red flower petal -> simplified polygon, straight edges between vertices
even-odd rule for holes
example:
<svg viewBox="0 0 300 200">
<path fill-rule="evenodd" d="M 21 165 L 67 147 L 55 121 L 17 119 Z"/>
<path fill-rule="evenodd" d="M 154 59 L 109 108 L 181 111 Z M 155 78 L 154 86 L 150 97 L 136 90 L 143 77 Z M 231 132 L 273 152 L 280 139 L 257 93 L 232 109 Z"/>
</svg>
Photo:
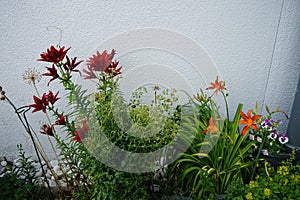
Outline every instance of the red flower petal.
<svg viewBox="0 0 300 200">
<path fill-rule="evenodd" d="M 69 48 L 65 50 L 65 47 L 60 47 L 62 48 L 57 49 L 53 46 L 51 46 L 49 50 L 48 48 L 47 50 L 48 51 L 41 54 L 40 53 L 41 58 L 37 60 L 40 61 L 51 62 L 55 64 L 56 64 L 63 60 L 66 54 L 70 48 Z"/>
</svg>

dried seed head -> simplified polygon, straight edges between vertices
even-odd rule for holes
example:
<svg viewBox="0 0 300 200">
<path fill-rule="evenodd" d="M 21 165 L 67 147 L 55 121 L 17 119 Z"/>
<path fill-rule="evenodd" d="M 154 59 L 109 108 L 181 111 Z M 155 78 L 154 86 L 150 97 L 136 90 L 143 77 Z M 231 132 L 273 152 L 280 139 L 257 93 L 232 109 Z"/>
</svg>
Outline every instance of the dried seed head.
<svg viewBox="0 0 300 200">
<path fill-rule="evenodd" d="M 41 76 L 40 72 L 39 72 L 34 68 L 28 68 L 22 76 L 24 81 L 29 84 L 34 84 L 40 81 L 41 80 Z"/>
<path fill-rule="evenodd" d="M 0 87 L 0 100 L 5 100 L 6 99 L 5 92 L 1 86 Z"/>
<path fill-rule="evenodd" d="M 154 91 L 158 91 L 160 89 L 159 86 L 154 86 L 153 89 Z"/>
<path fill-rule="evenodd" d="M 3 102 L 6 98 L 6 96 L 4 95 L 0 95 L 0 100 L 3 100 Z"/>
</svg>

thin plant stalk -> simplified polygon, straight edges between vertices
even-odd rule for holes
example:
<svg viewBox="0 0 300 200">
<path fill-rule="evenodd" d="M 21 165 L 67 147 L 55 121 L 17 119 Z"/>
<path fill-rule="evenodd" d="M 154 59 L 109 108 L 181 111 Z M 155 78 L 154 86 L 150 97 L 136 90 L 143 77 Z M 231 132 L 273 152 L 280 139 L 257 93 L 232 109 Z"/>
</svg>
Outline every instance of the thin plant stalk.
<svg viewBox="0 0 300 200">
<path fill-rule="evenodd" d="M 51 140 L 49 135 L 47 135 L 47 138 L 49 142 L 53 152 L 54 152 L 56 159 L 58 162 L 59 167 L 62 169 L 62 166 L 58 157 L 57 152 L 54 146 L 52 141 Z M 58 180 L 58 178 L 55 172 L 52 170 L 51 165 L 48 165 L 49 170 L 50 168 L 51 173 L 53 176 L 57 185 L 60 189 L 61 192 L 61 186 Z M 40 95 L 38 91 L 37 86 L 36 87 L 35 81 L 31 81 L 37 95 L 40 97 Z M 48 114 L 46 112 L 45 114 L 47 119 L 49 123 L 50 125 L 51 123 L 51 121 Z M 54 137 L 57 138 L 57 135 L 55 131 L 53 129 Z M 67 180 L 65 173 L 62 170 L 65 179 Z"/>
<path fill-rule="evenodd" d="M 26 112 L 31 108 L 26 107 L 28 106 L 18 108 L 18 110 L 15 106 L 10 100 L 7 96 L 5 96 L 8 103 L 12 106 L 20 121 L 24 127 L 26 131 L 29 135 L 31 140 L 32 140 L 33 145 L 38 159 L 38 161 L 41 167 L 45 182 L 46 182 L 47 186 L 48 189 L 50 194 L 50 198 L 54 200 L 53 194 L 52 193 L 51 188 L 44 169 L 43 166 L 40 156 L 39 149 L 40 149 L 35 141 L 35 140 L 31 131 L 31 129 L 26 116 Z M 23 116 L 25 123 L 20 115 L 22 112 Z"/>
</svg>

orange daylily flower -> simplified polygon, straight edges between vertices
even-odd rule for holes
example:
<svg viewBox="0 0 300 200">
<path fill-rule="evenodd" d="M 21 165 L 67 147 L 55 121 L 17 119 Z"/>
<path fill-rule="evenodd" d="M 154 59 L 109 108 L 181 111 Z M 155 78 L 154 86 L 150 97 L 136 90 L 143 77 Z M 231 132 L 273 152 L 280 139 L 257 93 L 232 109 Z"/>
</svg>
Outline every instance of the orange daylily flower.
<svg viewBox="0 0 300 200">
<path fill-rule="evenodd" d="M 203 134 L 207 132 L 214 133 L 220 132 L 219 131 L 219 130 L 216 125 L 216 120 L 213 120 L 212 117 L 210 117 L 209 124 L 207 127 L 208 128 L 200 133 Z"/>
<path fill-rule="evenodd" d="M 224 85 L 224 81 L 218 81 L 218 75 L 214 83 L 212 82 L 211 81 L 211 86 L 205 89 L 208 90 L 215 90 L 213 94 L 213 95 L 216 94 L 217 96 L 218 92 L 218 91 L 222 90 L 226 90 L 225 86 Z"/>
<path fill-rule="evenodd" d="M 251 116 L 251 114 L 252 110 L 248 110 L 247 115 L 247 116 L 241 111 L 240 110 L 240 114 L 243 119 L 239 121 L 239 124 L 245 124 L 247 125 L 243 128 L 242 132 L 242 136 L 244 136 L 249 128 L 251 128 L 255 130 L 258 130 L 258 127 L 256 125 L 256 121 L 262 116 L 260 115 L 255 115 Z"/>
</svg>

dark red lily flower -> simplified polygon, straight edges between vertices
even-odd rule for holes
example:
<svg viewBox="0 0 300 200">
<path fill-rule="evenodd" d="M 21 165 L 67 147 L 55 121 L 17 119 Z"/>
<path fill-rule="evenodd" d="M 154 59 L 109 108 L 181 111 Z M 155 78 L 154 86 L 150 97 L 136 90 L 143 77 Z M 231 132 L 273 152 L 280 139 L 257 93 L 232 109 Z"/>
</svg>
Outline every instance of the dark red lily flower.
<svg viewBox="0 0 300 200">
<path fill-rule="evenodd" d="M 86 123 L 86 121 L 84 121 L 81 129 L 78 130 L 74 132 L 75 137 L 74 138 L 73 140 L 75 141 L 82 142 L 82 139 L 86 138 L 88 131 L 88 127 Z"/>
<path fill-rule="evenodd" d="M 55 123 L 55 125 L 66 125 L 66 123 L 65 116 L 61 115 L 59 115 L 58 119 Z"/>
<path fill-rule="evenodd" d="M 47 97 L 46 93 L 44 93 L 41 99 L 36 96 L 33 96 L 35 104 L 32 104 L 28 106 L 33 108 L 35 109 L 31 112 L 33 113 L 41 110 L 45 113 L 46 113 L 46 109 L 49 103 L 48 97 Z"/>
<path fill-rule="evenodd" d="M 70 71 L 68 70 L 75 72 L 79 72 L 80 74 L 80 71 L 79 70 L 75 70 L 76 67 L 82 62 L 84 61 L 82 60 L 78 62 L 76 62 L 77 57 L 75 57 L 70 60 L 70 59 L 67 55 L 66 57 L 66 61 L 67 59 L 66 63 L 63 64 L 64 69 L 67 71 Z"/>
<path fill-rule="evenodd" d="M 55 102 L 61 98 L 57 98 L 57 96 L 59 92 L 59 91 L 54 95 L 52 91 L 48 91 L 50 92 L 47 94 L 48 103 L 49 101 L 53 106 Z"/>
<path fill-rule="evenodd" d="M 115 54 L 115 50 L 113 49 L 110 54 L 109 53 L 108 55 L 106 50 L 102 52 L 102 54 L 97 51 L 95 56 L 94 54 L 93 57 L 89 58 L 89 60 L 87 60 L 87 65 L 89 68 L 90 69 L 94 71 L 100 71 L 104 72 L 109 66 L 110 65 Z"/>
<path fill-rule="evenodd" d="M 41 59 L 38 59 L 38 61 L 52 62 L 52 63 L 56 64 L 63 60 L 66 54 L 70 48 L 69 48 L 65 50 L 65 48 L 64 46 L 57 49 L 53 46 L 51 46 L 50 49 L 47 49 L 47 52 L 43 52 L 41 55 L 40 53 Z"/>
<path fill-rule="evenodd" d="M 43 134 L 49 135 L 50 136 L 54 136 L 53 130 L 53 126 L 47 125 L 49 124 L 44 124 L 41 128 L 41 129 L 40 133 Z"/>
<path fill-rule="evenodd" d="M 117 70 L 117 67 L 119 63 L 120 62 L 112 62 L 108 68 L 106 68 L 105 73 L 107 73 L 111 75 L 111 78 L 113 78 L 118 75 L 122 73 L 121 72 L 122 67 L 119 67 Z"/>
<path fill-rule="evenodd" d="M 52 68 L 48 67 L 46 67 L 49 72 L 47 73 L 41 74 L 44 76 L 52 76 L 52 78 L 48 83 L 48 87 L 50 83 L 50 82 L 56 79 L 57 78 L 59 78 L 59 76 L 57 72 L 57 70 L 54 65 L 53 63 Z"/>
<path fill-rule="evenodd" d="M 85 74 L 83 78 L 86 79 L 92 79 L 97 78 L 96 75 L 92 69 L 88 66 L 88 70 L 83 69 L 83 71 Z"/>
</svg>

